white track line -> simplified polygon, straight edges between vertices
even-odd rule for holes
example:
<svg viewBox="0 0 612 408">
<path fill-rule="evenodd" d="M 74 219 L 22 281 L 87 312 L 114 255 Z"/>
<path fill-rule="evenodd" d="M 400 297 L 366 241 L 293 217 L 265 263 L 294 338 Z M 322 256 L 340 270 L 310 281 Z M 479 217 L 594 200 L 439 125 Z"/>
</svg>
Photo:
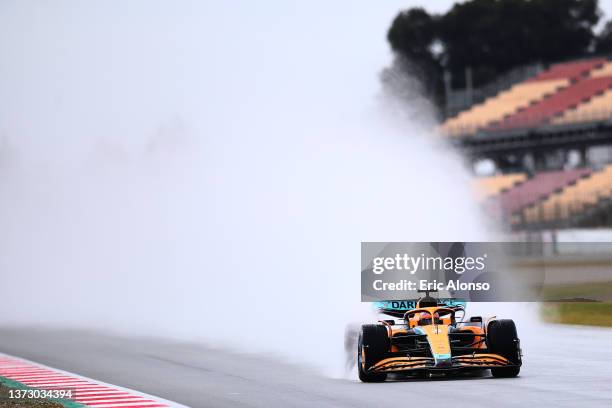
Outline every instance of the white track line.
<svg viewBox="0 0 612 408">
<path fill-rule="evenodd" d="M 97 408 L 189 408 L 183 405 L 144 393 L 109 384 L 47 366 L 24 359 L 0 353 L 0 376 L 19 382 L 29 387 L 36 388 L 71 389 L 73 393 L 73 400 L 88 407 Z"/>
</svg>

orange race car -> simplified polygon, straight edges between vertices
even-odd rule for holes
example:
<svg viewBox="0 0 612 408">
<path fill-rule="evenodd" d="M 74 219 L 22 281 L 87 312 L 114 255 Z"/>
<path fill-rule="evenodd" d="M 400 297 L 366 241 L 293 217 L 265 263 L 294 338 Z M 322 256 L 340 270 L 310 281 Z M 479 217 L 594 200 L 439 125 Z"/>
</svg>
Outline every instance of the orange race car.
<svg viewBox="0 0 612 408">
<path fill-rule="evenodd" d="M 402 319 L 398 322 L 391 320 L 382 320 L 377 324 L 362 325 L 359 333 L 357 361 L 359 377 L 362 382 L 380 382 L 386 380 L 388 373 L 431 375 L 437 373 L 456 373 L 461 371 L 490 369 L 494 377 L 513 377 L 518 376 L 522 362 L 521 348 L 514 321 L 491 319 L 484 322 L 482 317 L 472 317 L 465 321 L 457 319 L 457 315 L 466 316 L 463 304 L 441 303 L 428 295 L 417 301 L 415 307 L 406 309 L 385 306 L 394 302 L 383 302 L 379 308 L 382 313 Z"/>
</svg>

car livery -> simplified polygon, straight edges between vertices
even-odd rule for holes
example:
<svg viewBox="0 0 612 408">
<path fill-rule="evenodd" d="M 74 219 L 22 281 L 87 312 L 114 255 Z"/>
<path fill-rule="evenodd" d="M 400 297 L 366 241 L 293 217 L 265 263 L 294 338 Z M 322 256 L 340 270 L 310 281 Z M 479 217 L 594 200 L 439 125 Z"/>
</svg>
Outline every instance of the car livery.
<svg viewBox="0 0 612 408">
<path fill-rule="evenodd" d="M 477 316 L 464 320 L 465 314 L 464 302 L 446 299 L 442 301 L 427 296 L 415 302 L 408 301 L 378 302 L 376 306 L 382 313 L 395 317 L 400 317 L 400 321 L 390 320 L 382 320 L 375 324 L 362 325 L 358 340 L 357 361 L 359 377 L 363 382 L 377 382 L 384 381 L 389 373 L 410 374 L 456 373 L 462 371 L 490 369 L 494 377 L 514 377 L 519 374 L 522 363 L 522 355 L 515 325 L 512 320 L 491 318 L 483 322 L 482 318 Z M 461 313 L 461 319 L 456 318 Z"/>
</svg>

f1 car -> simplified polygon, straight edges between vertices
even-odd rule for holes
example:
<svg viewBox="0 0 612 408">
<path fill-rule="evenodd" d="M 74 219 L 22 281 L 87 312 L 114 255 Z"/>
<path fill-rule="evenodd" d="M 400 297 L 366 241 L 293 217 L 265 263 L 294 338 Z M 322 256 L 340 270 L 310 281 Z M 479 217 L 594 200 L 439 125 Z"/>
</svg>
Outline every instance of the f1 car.
<svg viewBox="0 0 612 408">
<path fill-rule="evenodd" d="M 432 375 L 436 373 L 457 373 L 462 371 L 490 369 L 493 377 L 514 377 L 519 374 L 522 363 L 522 354 L 515 324 L 511 319 L 490 319 L 484 322 L 482 317 L 472 317 L 465 322 L 465 309 L 463 305 L 450 305 L 442 303 L 427 294 L 416 303 L 416 307 L 404 310 L 400 309 L 381 309 L 382 313 L 402 319 L 398 322 L 391 320 L 382 320 L 377 324 L 362 325 L 359 334 L 357 360 L 359 379 L 364 382 L 381 382 L 386 380 L 389 373 Z M 462 320 L 456 319 L 460 313 Z"/>
</svg>

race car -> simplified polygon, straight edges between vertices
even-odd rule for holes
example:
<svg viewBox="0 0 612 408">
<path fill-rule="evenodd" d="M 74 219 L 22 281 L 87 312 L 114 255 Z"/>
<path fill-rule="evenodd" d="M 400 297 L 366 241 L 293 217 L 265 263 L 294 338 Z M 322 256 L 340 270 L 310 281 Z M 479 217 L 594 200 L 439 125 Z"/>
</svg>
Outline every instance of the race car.
<svg viewBox="0 0 612 408">
<path fill-rule="evenodd" d="M 359 378 L 364 382 L 381 382 L 386 380 L 389 373 L 426 375 L 451 374 L 465 371 L 490 369 L 493 377 L 515 377 L 519 374 L 522 363 L 522 354 L 515 324 L 509 319 L 488 319 L 485 323 L 479 315 L 465 320 L 465 309 L 463 305 L 442 303 L 427 294 L 416 302 L 416 307 L 408 309 L 383 308 L 379 311 L 393 317 L 400 317 L 401 321 L 389 320 L 382 320 L 377 324 L 362 325 L 358 339 L 357 362 Z M 456 317 L 461 314 L 461 321 Z"/>
</svg>

